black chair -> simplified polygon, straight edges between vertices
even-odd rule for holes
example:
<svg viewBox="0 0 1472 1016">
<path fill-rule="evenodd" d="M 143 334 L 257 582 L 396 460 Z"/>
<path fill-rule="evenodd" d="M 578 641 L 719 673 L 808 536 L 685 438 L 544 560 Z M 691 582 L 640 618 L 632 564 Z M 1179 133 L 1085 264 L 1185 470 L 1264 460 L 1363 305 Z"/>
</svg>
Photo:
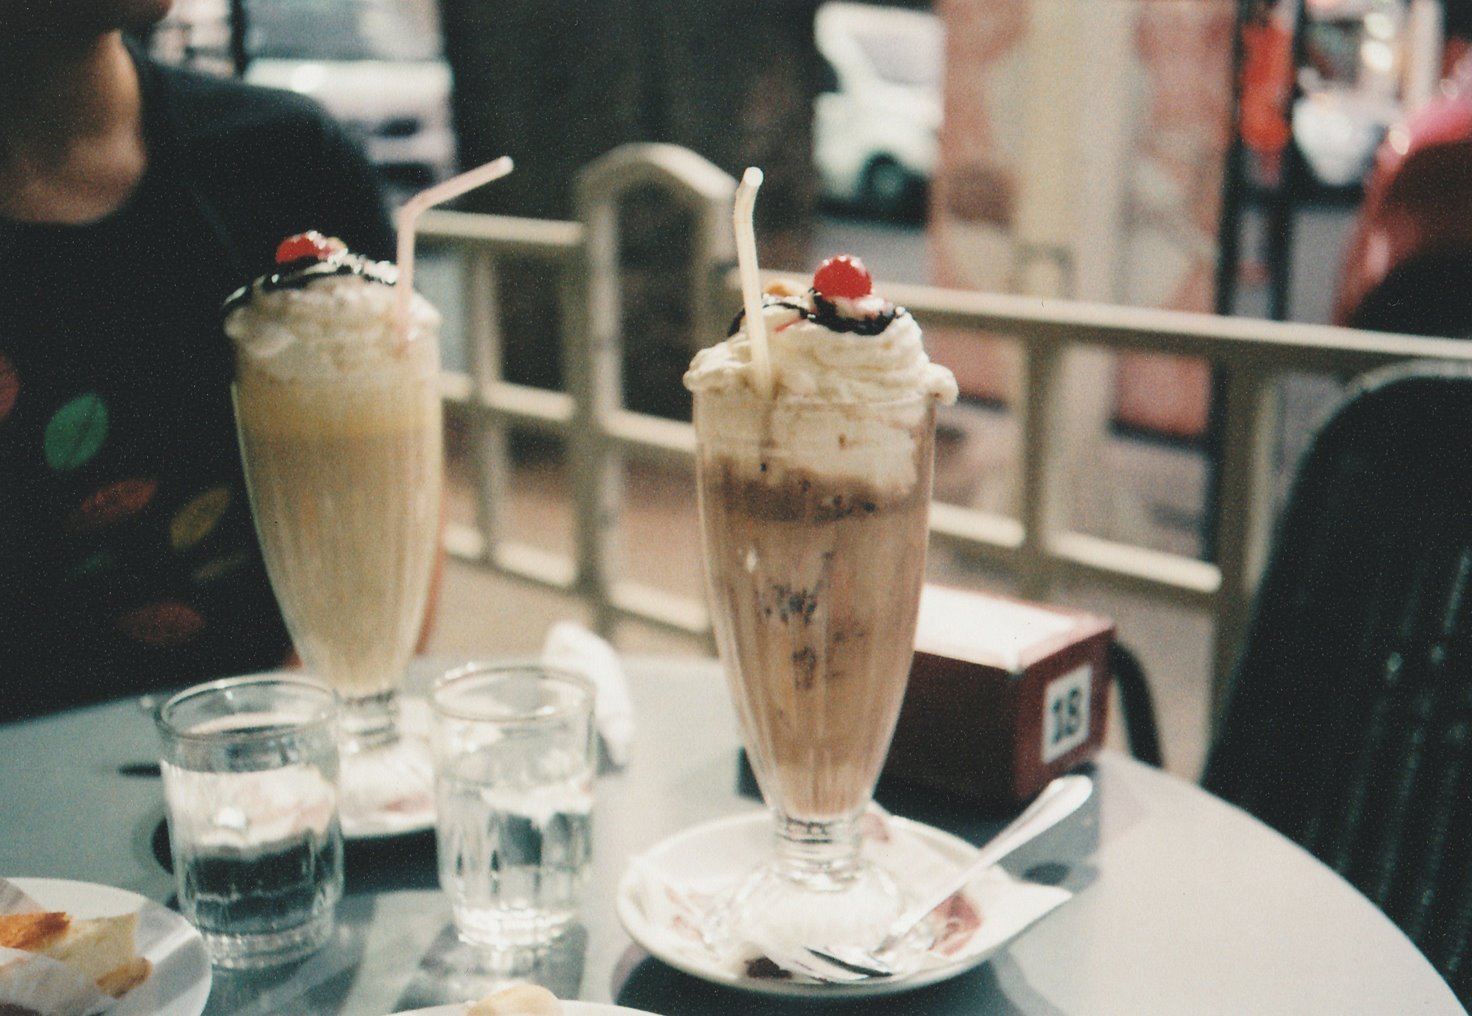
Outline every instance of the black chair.
<svg viewBox="0 0 1472 1016">
<path fill-rule="evenodd" d="M 1120 712 L 1129 751 L 1132 757 L 1157 768 L 1164 766 L 1152 696 L 1143 667 L 1133 652 L 1117 641 L 1108 647 L 1107 667 L 1120 699 Z"/>
<path fill-rule="evenodd" d="M 1229 688 L 1221 724 L 1207 760 L 1203 786 L 1256 815 L 1319 857 L 1369 897 L 1420 947 L 1465 1004 L 1472 999 L 1472 549 L 1472 367 L 1420 363 L 1376 372 L 1357 385 L 1312 442 L 1300 466 Z"/>
</svg>

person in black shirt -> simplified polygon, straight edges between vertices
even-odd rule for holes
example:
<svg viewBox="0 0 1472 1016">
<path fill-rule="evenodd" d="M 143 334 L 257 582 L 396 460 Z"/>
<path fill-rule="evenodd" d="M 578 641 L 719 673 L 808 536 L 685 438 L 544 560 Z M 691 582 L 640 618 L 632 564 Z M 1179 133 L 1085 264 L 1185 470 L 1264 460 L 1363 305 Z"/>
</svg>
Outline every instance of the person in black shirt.
<svg viewBox="0 0 1472 1016">
<path fill-rule="evenodd" d="M 225 295 L 268 268 L 283 237 L 310 229 L 337 236 L 370 258 L 393 258 L 393 234 L 373 171 L 342 129 L 307 98 L 158 65 L 121 33 L 150 25 L 167 12 L 171 0 L 70 0 L 60 3 L 0 0 L 0 722 L 83 702 L 188 684 L 211 677 L 276 668 L 290 656 L 291 644 L 269 586 L 251 522 L 231 411 L 232 354 L 218 312 Z"/>
</svg>

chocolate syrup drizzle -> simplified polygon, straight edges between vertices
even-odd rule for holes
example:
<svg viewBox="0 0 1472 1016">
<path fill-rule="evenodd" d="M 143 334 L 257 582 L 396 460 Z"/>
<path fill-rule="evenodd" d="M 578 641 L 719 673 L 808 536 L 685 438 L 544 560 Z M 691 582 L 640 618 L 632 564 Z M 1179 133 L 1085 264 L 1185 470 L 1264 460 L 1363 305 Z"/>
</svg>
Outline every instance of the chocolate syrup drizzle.
<svg viewBox="0 0 1472 1016">
<path fill-rule="evenodd" d="M 803 318 L 833 331 L 869 336 L 879 335 L 886 330 L 892 321 L 908 312 L 902 307 L 886 304 L 887 309 L 875 315 L 857 318 L 842 315 L 833 302 L 826 299 L 814 290 L 810 290 L 813 303 L 812 310 L 802 304 L 787 300 L 771 301 L 767 306 L 775 305 L 796 311 Z M 744 322 L 744 309 L 735 316 L 727 333 L 728 337 L 737 333 Z"/>
<path fill-rule="evenodd" d="M 392 286 L 397 282 L 397 267 L 391 263 L 376 261 L 344 251 L 324 259 L 309 256 L 297 259 L 283 266 L 277 271 L 242 287 L 227 297 L 222 308 L 222 316 L 227 316 L 235 310 L 250 303 L 258 289 L 262 292 L 304 288 L 315 280 L 336 276 L 355 275 L 371 282 Z"/>
</svg>

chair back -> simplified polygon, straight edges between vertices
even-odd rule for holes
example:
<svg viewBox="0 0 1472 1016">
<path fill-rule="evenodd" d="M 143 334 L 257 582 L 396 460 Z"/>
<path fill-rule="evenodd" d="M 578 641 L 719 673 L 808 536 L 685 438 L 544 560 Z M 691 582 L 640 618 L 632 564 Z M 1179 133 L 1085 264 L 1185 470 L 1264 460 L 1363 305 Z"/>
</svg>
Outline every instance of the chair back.
<svg viewBox="0 0 1472 1016">
<path fill-rule="evenodd" d="M 1298 842 L 1347 878 L 1401 927 L 1448 980 L 1465 1004 L 1472 996 L 1472 607 L 1472 372 L 1463 366 L 1422 363 L 1368 374 L 1321 429 L 1303 459 L 1282 520 L 1202 781 L 1207 789 L 1243 807 Z"/>
</svg>

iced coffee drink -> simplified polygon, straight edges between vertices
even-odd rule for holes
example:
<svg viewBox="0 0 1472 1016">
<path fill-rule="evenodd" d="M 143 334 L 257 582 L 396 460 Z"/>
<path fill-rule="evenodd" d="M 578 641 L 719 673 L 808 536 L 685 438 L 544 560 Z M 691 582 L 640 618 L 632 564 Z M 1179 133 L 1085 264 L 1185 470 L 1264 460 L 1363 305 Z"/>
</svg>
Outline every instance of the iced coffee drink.
<svg viewBox="0 0 1472 1016">
<path fill-rule="evenodd" d="M 934 404 L 928 397 L 911 397 L 862 407 L 791 398 L 770 406 L 748 397 L 702 393 L 697 399 L 696 422 L 700 435 L 699 485 L 708 579 L 718 638 L 763 794 L 795 819 L 826 820 L 856 815 L 866 805 L 883 762 L 906 684 L 927 547 Z"/>
<path fill-rule="evenodd" d="M 289 630 L 307 667 L 331 684 L 343 699 L 345 827 L 352 825 L 352 755 L 395 743 L 395 694 L 423 622 L 439 526 L 442 462 L 437 311 L 416 294 L 402 322 L 394 299 L 395 266 L 355 256 L 336 241 L 307 234 L 286 240 L 278 253 L 279 270 L 234 293 L 225 306 L 225 327 L 237 349 L 236 416 L 251 504 L 269 575 Z"/>
<path fill-rule="evenodd" d="M 697 354 L 684 380 L 695 396 L 698 485 L 708 590 L 718 644 L 748 752 L 765 800 L 777 816 L 779 846 L 774 879 L 828 894 L 822 903 L 780 901 L 781 884 L 750 888 L 769 912 L 836 905 L 851 882 L 865 879 L 856 850 L 859 817 L 868 803 L 889 745 L 908 675 L 926 555 L 936 406 L 956 399 L 956 384 L 949 371 L 928 361 L 917 324 L 907 312 L 872 293 L 868 275 L 854 258 L 834 258 L 820 266 L 810 290 L 769 289 L 761 303 L 771 375 L 766 392 L 755 381 L 751 341 L 743 320 L 726 341 Z"/>
</svg>

